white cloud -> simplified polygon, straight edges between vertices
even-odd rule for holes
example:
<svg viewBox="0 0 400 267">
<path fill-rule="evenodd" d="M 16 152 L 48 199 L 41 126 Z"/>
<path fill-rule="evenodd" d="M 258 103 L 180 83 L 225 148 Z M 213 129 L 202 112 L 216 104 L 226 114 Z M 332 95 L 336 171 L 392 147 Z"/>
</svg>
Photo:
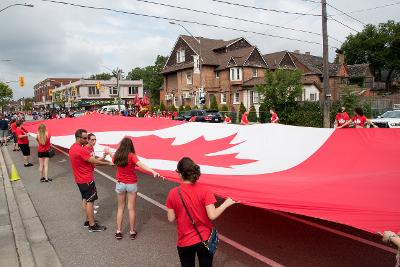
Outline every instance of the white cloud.
<svg viewBox="0 0 400 267">
<path fill-rule="evenodd" d="M 108 70 L 103 65 L 112 68 L 121 67 L 126 73 L 136 66 L 142 67 L 153 63 L 158 54 L 168 55 L 178 35 L 187 33 L 181 28 L 170 24 L 165 20 L 66 6 L 34 0 L 29 0 L 35 8 L 13 7 L 0 13 L 0 37 L 0 59 L 12 59 L 12 62 L 0 62 L 0 80 L 5 81 L 16 80 L 20 74 L 26 76 L 26 88 L 18 89 L 16 84 L 12 84 L 17 98 L 24 96 L 33 96 L 33 84 L 48 77 L 80 77 Z M 223 18 L 139 2 L 133 0 L 97 1 L 68 0 L 66 2 L 105 7 L 157 16 L 167 17 L 218 25 L 313 41 L 322 42 L 321 37 Z M 209 0 L 196 1 L 186 0 L 153 0 L 162 3 L 217 13 L 317 32 L 321 32 L 321 24 L 320 17 L 286 15 L 227 5 Z M 295 50 L 308 51 L 321 56 L 322 46 L 313 45 L 253 34 L 213 28 L 185 23 L 185 27 L 189 29 L 194 35 L 218 39 L 232 39 L 243 35 L 264 53 L 285 50 Z M 231 2 L 296 12 L 320 13 L 320 4 L 297 0 L 266 1 L 262 0 L 230 0 Z M 376 24 L 391 19 L 399 21 L 399 6 L 353 14 L 356 18 L 366 23 Z M 392 3 L 394 1 L 363 0 L 336 0 L 332 1 L 336 7 L 347 12 Z M 340 40 L 344 40 L 351 31 L 335 22 L 329 21 L 329 34 Z M 341 15 L 334 17 L 355 29 L 361 30 L 363 25 L 347 17 Z M 13 4 L 14 0 L 2 0 L 0 8 Z M 329 7 L 329 14 L 340 13 Z M 330 40 L 331 45 L 341 46 L 337 42 Z M 334 50 L 330 50 L 332 58 Z"/>
</svg>

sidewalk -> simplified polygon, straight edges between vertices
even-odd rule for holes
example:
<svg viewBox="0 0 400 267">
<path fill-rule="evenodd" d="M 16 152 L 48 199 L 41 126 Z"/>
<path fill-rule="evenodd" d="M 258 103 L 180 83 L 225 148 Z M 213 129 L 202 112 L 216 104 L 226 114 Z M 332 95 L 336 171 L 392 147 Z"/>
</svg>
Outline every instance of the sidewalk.
<svg viewBox="0 0 400 267">
<path fill-rule="evenodd" d="M 2 147 L 0 155 L 1 172 L 0 197 L 0 238 L 1 242 L 0 251 L 0 266 L 5 266 L 9 267 L 18 266 L 62 266 L 60 261 L 53 247 L 50 243 L 48 237 L 29 196 L 26 191 L 22 180 L 11 182 L 9 181 L 11 167 L 13 163 L 6 147 Z"/>
</svg>

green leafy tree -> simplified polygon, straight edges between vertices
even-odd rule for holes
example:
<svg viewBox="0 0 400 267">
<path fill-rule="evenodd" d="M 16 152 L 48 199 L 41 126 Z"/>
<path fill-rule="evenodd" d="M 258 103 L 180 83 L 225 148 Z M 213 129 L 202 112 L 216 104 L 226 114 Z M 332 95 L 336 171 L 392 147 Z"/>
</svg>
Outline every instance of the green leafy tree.
<svg viewBox="0 0 400 267">
<path fill-rule="evenodd" d="M 94 74 L 89 77 L 89 79 L 94 80 L 110 80 L 113 76 L 113 74 L 102 72 L 104 73 Z"/>
<path fill-rule="evenodd" d="M 390 20 L 388 22 L 382 23 L 377 26 L 369 24 L 364 27 L 363 31 L 353 35 L 352 34 L 347 37 L 341 48 L 345 54 L 347 64 L 370 63 L 374 71 L 375 77 L 379 78 L 382 70 L 388 70 L 390 75 L 393 71 L 400 70 L 400 23 Z"/>
<path fill-rule="evenodd" d="M 168 111 L 169 111 L 173 112 L 178 110 L 176 108 L 173 104 L 168 107 Z"/>
<path fill-rule="evenodd" d="M 190 111 L 191 109 L 190 105 L 186 105 L 185 107 L 185 111 Z"/>
<path fill-rule="evenodd" d="M 212 95 L 211 98 L 210 109 L 213 110 L 218 110 L 218 105 L 215 95 Z"/>
<path fill-rule="evenodd" d="M 150 98 L 153 103 L 159 103 L 160 94 L 159 90 L 163 83 L 163 76 L 160 74 L 166 62 L 167 57 L 158 55 L 153 65 L 144 67 L 143 68 L 137 67 L 131 70 L 127 75 L 127 79 L 132 80 L 138 80 L 142 79 L 143 81 L 144 89 L 149 90 L 151 95 Z"/>
<path fill-rule="evenodd" d="M 3 112 L 4 107 L 8 105 L 12 99 L 13 95 L 13 92 L 11 88 L 5 83 L 0 82 L 0 103 L 1 111 Z"/>
<path fill-rule="evenodd" d="M 289 70 L 279 69 L 275 71 L 266 70 L 265 75 L 265 84 L 259 85 L 256 86 L 256 90 L 263 96 L 263 102 L 269 110 L 270 107 L 275 107 L 279 112 L 280 123 L 289 124 L 295 124 L 296 120 L 296 111 L 299 105 L 296 99 L 302 95 L 302 72 L 297 70 Z"/>
<path fill-rule="evenodd" d="M 300 104 L 300 108 L 297 109 L 296 116 L 296 120 L 295 125 L 309 127 L 315 127 L 322 128 L 323 126 L 323 113 L 319 102 L 314 102 L 306 101 Z"/>
<path fill-rule="evenodd" d="M 262 102 L 259 108 L 259 119 L 261 123 L 265 123 L 270 122 L 269 115 L 269 108 L 267 103 L 263 102 Z"/>
<path fill-rule="evenodd" d="M 165 106 L 163 102 L 161 102 L 159 106 L 160 111 L 165 111 L 166 110 Z"/>
<path fill-rule="evenodd" d="M 228 106 L 225 104 L 224 103 L 221 107 L 221 111 L 225 111 L 224 112 L 228 111 Z"/>
<path fill-rule="evenodd" d="M 185 111 L 185 107 L 182 105 L 180 105 L 178 110 L 179 112 L 180 113 Z"/>
<path fill-rule="evenodd" d="M 251 106 L 249 110 L 248 120 L 251 122 L 257 122 L 257 113 L 255 108 L 254 105 L 251 105 Z"/>
<path fill-rule="evenodd" d="M 239 112 L 239 121 L 241 120 L 242 116 L 244 113 L 245 112 L 247 111 L 243 103 L 243 102 L 240 103 Z"/>
</svg>

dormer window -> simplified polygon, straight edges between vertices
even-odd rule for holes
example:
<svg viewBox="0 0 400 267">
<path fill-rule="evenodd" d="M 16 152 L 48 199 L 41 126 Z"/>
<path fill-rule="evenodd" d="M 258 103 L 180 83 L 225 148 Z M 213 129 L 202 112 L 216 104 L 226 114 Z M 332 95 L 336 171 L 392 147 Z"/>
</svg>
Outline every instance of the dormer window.
<svg viewBox="0 0 400 267">
<path fill-rule="evenodd" d="M 176 54 L 176 62 L 179 63 L 185 62 L 185 50 L 181 49 L 182 50 L 178 50 Z"/>
<path fill-rule="evenodd" d="M 253 68 L 252 71 L 252 76 L 254 77 L 258 77 L 258 69 L 257 68 Z"/>
</svg>

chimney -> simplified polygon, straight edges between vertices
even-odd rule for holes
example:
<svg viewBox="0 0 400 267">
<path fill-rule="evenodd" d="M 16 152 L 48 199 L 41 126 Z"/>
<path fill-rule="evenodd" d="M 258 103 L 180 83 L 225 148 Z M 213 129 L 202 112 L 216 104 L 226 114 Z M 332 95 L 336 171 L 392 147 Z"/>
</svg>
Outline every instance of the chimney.
<svg viewBox="0 0 400 267">
<path fill-rule="evenodd" d="M 305 55 L 310 55 L 310 52 L 305 52 Z"/>
<path fill-rule="evenodd" d="M 294 54 L 295 53 L 299 54 L 300 52 L 300 50 L 294 50 Z"/>
<path fill-rule="evenodd" d="M 336 50 L 337 55 L 338 63 L 339 64 L 341 65 L 345 63 L 345 60 L 343 51 L 339 49 Z"/>
</svg>

